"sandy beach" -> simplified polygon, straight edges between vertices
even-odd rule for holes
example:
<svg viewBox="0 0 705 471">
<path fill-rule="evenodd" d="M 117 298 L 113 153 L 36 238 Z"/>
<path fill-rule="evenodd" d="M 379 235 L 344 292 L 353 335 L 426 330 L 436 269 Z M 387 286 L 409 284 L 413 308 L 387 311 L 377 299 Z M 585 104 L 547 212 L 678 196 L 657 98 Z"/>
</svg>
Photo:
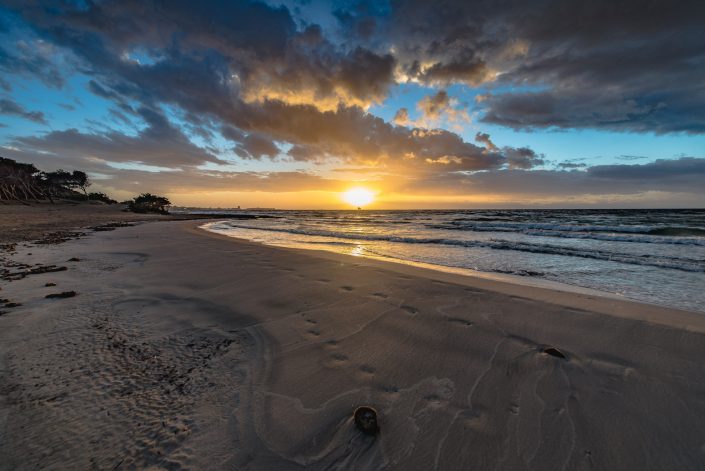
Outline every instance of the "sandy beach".
<svg viewBox="0 0 705 471">
<path fill-rule="evenodd" d="M 32 273 L 1 281 L 0 330 L 0 469 L 391 469 L 396 470 L 525 469 L 703 469 L 705 465 L 705 398 L 705 318 L 700 314 L 585 294 L 555 291 L 322 252 L 275 248 L 206 233 L 195 220 L 145 223 L 103 231 L 55 245 L 17 244 L 14 253 L 5 252 L 6 279 L 36 267 L 67 267 L 63 270 Z M 351 421 L 354 409 L 367 404 L 379 411 L 380 433 L 375 437 L 362 434 Z M 49 300 L 46 295 L 73 292 L 77 295 Z"/>
</svg>

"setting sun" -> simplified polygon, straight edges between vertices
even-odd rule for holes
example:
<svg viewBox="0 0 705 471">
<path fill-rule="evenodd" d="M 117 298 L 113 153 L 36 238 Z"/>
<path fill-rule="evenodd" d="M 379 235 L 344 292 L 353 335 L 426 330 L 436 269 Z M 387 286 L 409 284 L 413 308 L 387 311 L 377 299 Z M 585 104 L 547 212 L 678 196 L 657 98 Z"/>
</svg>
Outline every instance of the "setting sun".
<svg viewBox="0 0 705 471">
<path fill-rule="evenodd" d="M 349 190 L 342 194 L 342 199 L 346 202 L 354 206 L 359 207 L 365 206 L 371 203 L 374 199 L 374 193 L 370 190 L 366 188 L 360 187 L 356 187 Z"/>
</svg>

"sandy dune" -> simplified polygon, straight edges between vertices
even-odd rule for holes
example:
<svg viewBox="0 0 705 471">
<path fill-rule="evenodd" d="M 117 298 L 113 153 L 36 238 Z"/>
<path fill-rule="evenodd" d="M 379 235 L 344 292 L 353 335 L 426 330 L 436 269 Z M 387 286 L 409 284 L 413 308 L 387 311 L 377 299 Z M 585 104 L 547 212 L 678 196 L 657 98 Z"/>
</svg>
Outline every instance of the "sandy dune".
<svg viewBox="0 0 705 471">
<path fill-rule="evenodd" d="M 400 470 L 511 469 L 703 469 L 705 465 L 705 334 L 705 317 L 697 314 L 579 294 L 522 287 L 343 256 L 266 247 L 206 234 L 192 222 L 162 222 L 115 229 L 55 246 L 20 246 L 12 261 L 67 266 L 67 271 L 33 275 L 1 285 L 0 297 L 23 304 L 0 315 L 0 468 L 5 469 L 278 469 L 396 469 Z M 371 438 L 357 431 L 351 417 L 355 406 L 369 403 L 380 412 L 381 434 Z M 46 300 L 45 295 L 75 289 L 77 297 Z M 565 359 L 543 352 L 549 345 L 560 349 Z"/>
</svg>

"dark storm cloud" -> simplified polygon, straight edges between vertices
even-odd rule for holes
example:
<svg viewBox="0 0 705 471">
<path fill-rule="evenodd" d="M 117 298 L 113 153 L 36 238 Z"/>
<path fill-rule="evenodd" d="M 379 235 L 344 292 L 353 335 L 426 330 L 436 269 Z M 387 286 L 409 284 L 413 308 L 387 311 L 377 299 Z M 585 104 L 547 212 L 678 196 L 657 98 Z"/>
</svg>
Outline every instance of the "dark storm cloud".
<svg viewBox="0 0 705 471">
<path fill-rule="evenodd" d="M 41 124 L 47 124 L 44 114 L 38 111 L 29 111 L 27 110 L 17 103 L 8 99 L 0 99 L 0 114 L 19 116 L 20 117 Z"/>
<path fill-rule="evenodd" d="M 210 79 L 205 82 L 191 70 L 184 79 L 201 85 L 216 82 L 237 86 L 242 96 L 253 99 L 264 96 L 284 98 L 289 94 L 312 93 L 320 99 L 346 98 L 363 102 L 382 98 L 392 81 L 393 57 L 388 54 L 378 54 L 360 47 L 344 49 L 331 44 L 315 24 L 299 31 L 290 13 L 285 7 L 273 7 L 257 1 L 247 2 L 131 1 L 91 3 L 85 8 L 72 8 L 67 5 L 61 10 L 54 8 L 53 2 L 17 2 L 16 7 L 46 37 L 74 51 L 99 72 L 105 71 L 132 80 L 137 73 L 150 69 L 152 76 L 175 73 L 206 67 Z"/>
<path fill-rule="evenodd" d="M 574 2 L 555 0 L 489 2 L 454 0 L 439 3 L 420 0 L 392 1 L 388 14 L 377 19 L 374 40 L 358 39 L 365 44 L 393 45 L 398 63 L 409 78 L 429 83 L 501 84 L 528 88 L 517 91 L 494 90 L 479 106 L 486 112 L 484 121 L 516 128 L 592 128 L 642 132 L 705 132 L 705 84 L 701 79 L 705 74 L 705 36 L 702 31 L 705 20 L 705 8 L 700 0 L 673 2 L 662 0 L 644 2 L 639 0 Z M 343 23 L 354 23 L 365 15 L 338 15 Z"/>
<path fill-rule="evenodd" d="M 299 26 L 289 10 L 256 2 L 133 1 L 90 3 L 84 8 L 73 8 L 67 3 L 56 9 L 55 2 L 23 1 L 9 2 L 48 40 L 67 47 L 79 55 L 119 91 L 157 100 L 174 101 L 204 110 L 215 108 L 205 93 L 221 99 L 232 94 L 249 102 L 267 98 L 334 109 L 341 103 L 362 105 L 383 99 L 394 80 L 394 67 L 408 78 L 428 83 L 511 84 L 523 87 L 541 87 L 541 91 L 491 91 L 479 105 L 485 121 L 517 128 L 598 128 L 644 132 L 705 132 L 705 84 L 698 78 L 705 75 L 705 36 L 701 33 L 705 10 L 698 0 L 675 2 L 629 0 L 617 3 L 606 0 L 570 4 L 557 0 L 490 2 L 453 0 L 440 3 L 412 0 L 385 2 L 349 2 L 347 7 L 333 9 L 348 44 L 335 45 L 319 25 Z M 151 59 L 140 67 L 123 59 L 136 51 Z M 26 66 L 38 74 L 43 65 Z"/>
</svg>

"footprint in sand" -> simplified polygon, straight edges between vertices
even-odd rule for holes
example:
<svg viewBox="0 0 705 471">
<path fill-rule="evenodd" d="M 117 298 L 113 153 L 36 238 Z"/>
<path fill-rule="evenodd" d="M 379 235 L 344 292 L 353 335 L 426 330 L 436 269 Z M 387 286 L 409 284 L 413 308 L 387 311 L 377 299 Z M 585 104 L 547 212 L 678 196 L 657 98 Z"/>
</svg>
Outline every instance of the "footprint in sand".
<svg viewBox="0 0 705 471">
<path fill-rule="evenodd" d="M 369 365 L 365 364 L 364 364 L 359 367 L 359 370 L 364 373 L 370 374 L 374 374 L 376 370 L 375 369 L 375 368 Z"/>
<path fill-rule="evenodd" d="M 349 292 L 354 290 L 354 288 L 350 286 L 341 286 L 340 290 L 347 291 Z"/>
<path fill-rule="evenodd" d="M 388 297 L 388 295 L 384 293 L 380 292 L 375 292 L 377 293 L 373 293 L 372 296 L 384 299 L 387 299 Z"/>
<path fill-rule="evenodd" d="M 306 332 L 312 335 L 317 337 L 320 336 L 320 331 L 317 329 L 311 329 Z"/>
<path fill-rule="evenodd" d="M 387 397 L 388 399 L 393 401 L 397 399 L 401 396 L 401 393 L 399 387 L 390 385 L 386 386 L 381 386 L 380 389 L 383 395 Z"/>
<path fill-rule="evenodd" d="M 345 355 L 340 353 L 336 353 L 332 355 L 333 360 L 334 360 L 341 363 L 346 362 L 349 358 Z"/>
<path fill-rule="evenodd" d="M 469 327 L 473 325 L 473 323 L 464 319 L 460 318 L 448 318 L 447 320 L 448 322 L 460 325 L 464 327 Z"/>
<path fill-rule="evenodd" d="M 399 307 L 401 308 L 401 309 L 412 315 L 414 315 L 418 314 L 419 310 L 413 306 L 403 305 Z"/>
</svg>

